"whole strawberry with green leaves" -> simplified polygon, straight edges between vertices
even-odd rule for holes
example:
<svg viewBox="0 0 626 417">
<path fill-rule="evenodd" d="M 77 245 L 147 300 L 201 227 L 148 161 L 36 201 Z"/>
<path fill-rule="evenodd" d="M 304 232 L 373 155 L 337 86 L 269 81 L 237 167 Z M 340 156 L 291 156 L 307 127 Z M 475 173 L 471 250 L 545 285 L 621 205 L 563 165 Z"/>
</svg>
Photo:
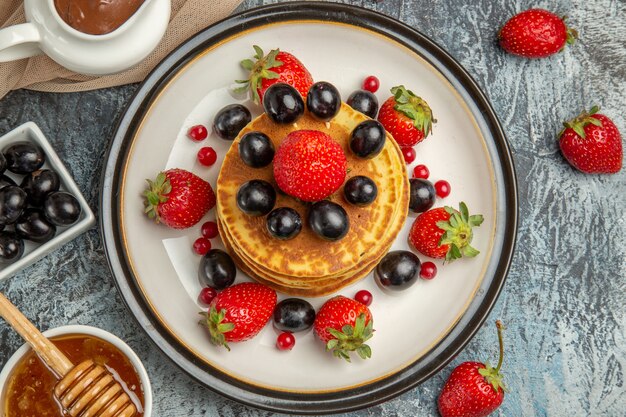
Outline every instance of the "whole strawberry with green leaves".
<svg viewBox="0 0 626 417">
<path fill-rule="evenodd" d="M 464 362 L 455 368 L 446 382 L 438 399 L 438 407 L 442 417 L 485 417 L 497 409 L 503 403 L 505 388 L 500 371 L 503 360 L 503 339 L 502 334 L 503 326 L 499 319 L 496 323 L 498 332 L 499 348 L 499 358 L 497 366 L 494 368 L 488 364 L 477 362 Z"/>
<path fill-rule="evenodd" d="M 223 346 L 230 351 L 229 342 L 239 342 L 247 340 L 257 335 L 268 322 L 276 305 L 277 295 L 273 289 L 258 283 L 246 282 L 231 286 L 218 293 L 212 301 L 208 313 L 200 313 L 203 317 L 200 323 L 208 329 L 211 344 L 218 346 Z"/>
<path fill-rule="evenodd" d="M 260 46 L 254 45 L 255 54 L 254 59 L 246 59 L 241 62 L 241 66 L 250 73 L 247 80 L 236 80 L 236 83 L 243 84 L 234 91 L 241 92 L 250 91 L 250 96 L 254 103 L 261 103 L 266 90 L 272 85 L 279 82 L 286 83 L 294 87 L 301 95 L 305 101 L 308 91 L 313 83 L 313 78 L 303 63 L 292 54 L 275 49 L 271 50 L 266 56 Z"/>
<path fill-rule="evenodd" d="M 394 87 L 390 90 L 393 96 L 388 98 L 382 105 L 378 114 L 378 119 L 387 132 L 391 134 L 400 147 L 404 148 L 413 146 L 425 139 L 432 132 L 432 124 L 437 121 L 433 118 L 432 111 L 427 102 L 402 85 Z"/>
<path fill-rule="evenodd" d="M 183 229 L 195 225 L 209 210 L 215 206 L 216 198 L 210 184 L 191 172 L 181 169 L 170 169 L 158 174 L 154 181 L 147 180 L 148 186 L 144 193 L 145 213 L 157 223 L 163 223 L 172 228 Z"/>
<path fill-rule="evenodd" d="M 529 9 L 514 16 L 508 20 L 499 32 L 498 36 L 501 47 L 509 53 L 528 58 L 543 58 L 554 54 L 564 49 L 566 44 L 572 45 L 578 36 L 577 31 L 566 26 L 564 17 L 562 18 L 547 10 L 541 9 Z"/>
<path fill-rule="evenodd" d="M 564 123 L 565 129 L 559 133 L 559 144 L 562 154 L 572 166 L 585 173 L 617 173 L 622 168 L 623 158 L 622 139 L 619 131 L 614 123 L 606 116 L 598 113 L 599 107 L 595 106 L 588 112 L 583 112 L 577 117 L 570 121 Z"/>
<path fill-rule="evenodd" d="M 326 301 L 317 313 L 314 323 L 314 331 L 318 338 L 326 344 L 326 351 L 332 351 L 334 356 L 351 362 L 350 353 L 355 352 L 363 359 L 371 358 L 371 349 L 365 342 L 373 336 L 373 318 L 367 306 L 350 298 L 339 295 Z"/>
<path fill-rule="evenodd" d="M 470 245 L 473 239 L 473 228 L 481 225 L 484 219 L 482 215 L 470 215 L 466 203 L 460 202 L 458 210 L 448 206 L 431 209 L 419 215 L 415 220 L 409 232 L 409 242 L 416 250 L 425 255 L 434 258 L 442 258 L 449 262 L 462 257 L 475 257 L 480 252 Z"/>
</svg>

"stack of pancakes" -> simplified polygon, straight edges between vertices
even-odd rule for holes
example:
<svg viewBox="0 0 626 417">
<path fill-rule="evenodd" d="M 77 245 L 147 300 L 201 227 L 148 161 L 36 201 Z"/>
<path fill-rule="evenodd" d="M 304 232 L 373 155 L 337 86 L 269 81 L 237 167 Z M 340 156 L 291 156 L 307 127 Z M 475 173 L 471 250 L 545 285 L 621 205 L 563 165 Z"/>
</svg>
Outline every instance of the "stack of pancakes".
<svg viewBox="0 0 626 417">
<path fill-rule="evenodd" d="M 389 134 L 382 152 L 372 159 L 359 159 L 349 149 L 350 135 L 354 128 L 368 117 L 342 103 L 341 111 L 328 124 L 315 119 L 307 112 L 294 124 L 282 125 L 274 123 L 264 114 L 253 120 L 240 132 L 225 157 L 217 182 L 217 217 L 220 234 L 225 246 L 240 269 L 257 281 L 289 295 L 313 297 L 330 294 L 366 276 L 389 250 L 406 219 L 409 200 L 409 184 L 404 161 L 399 147 Z M 238 146 L 241 136 L 252 131 L 261 131 L 271 139 L 276 150 L 289 132 L 304 129 L 318 130 L 328 134 L 341 145 L 347 158 L 348 173 L 346 179 L 363 174 L 377 183 L 378 196 L 371 205 L 364 207 L 353 206 L 345 200 L 342 187 L 328 198 L 342 206 L 349 216 L 350 228 L 346 236 L 339 241 L 326 241 L 314 233 L 307 223 L 309 203 L 302 202 L 281 192 L 274 181 L 272 164 L 262 168 L 253 168 L 245 164 L 239 156 Z M 303 224 L 301 232 L 292 240 L 280 240 L 270 235 L 266 226 L 266 216 L 255 217 L 247 215 L 238 208 L 236 197 L 240 185 L 254 179 L 261 179 L 273 184 L 277 192 L 275 208 L 291 207 L 300 214 Z"/>
</svg>

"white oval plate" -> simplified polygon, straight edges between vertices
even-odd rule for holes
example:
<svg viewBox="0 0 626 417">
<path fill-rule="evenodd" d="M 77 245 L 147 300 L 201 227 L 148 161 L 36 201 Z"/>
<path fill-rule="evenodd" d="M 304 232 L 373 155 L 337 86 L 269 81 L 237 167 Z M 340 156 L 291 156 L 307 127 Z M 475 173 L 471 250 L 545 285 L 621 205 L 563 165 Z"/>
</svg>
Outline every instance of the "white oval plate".
<svg viewBox="0 0 626 417">
<path fill-rule="evenodd" d="M 358 27 L 354 17 L 342 13 L 349 6 L 303 3 L 302 8 L 266 7 L 235 16 L 198 35 L 167 59 L 145 82 L 121 122 L 110 153 L 103 186 L 103 228 L 110 260 L 121 291 L 133 312 L 161 348 L 190 374 L 228 396 L 262 407 L 285 411 L 322 412 L 361 407 L 388 398 L 423 380 L 450 359 L 452 352 L 461 348 L 481 323 L 498 294 L 508 266 L 515 235 L 516 197 L 512 163 L 502 131 L 483 96 L 460 66 L 427 39 L 399 23 L 372 12 L 359 11 L 358 26 L 367 14 L 369 29 Z M 475 232 L 473 245 L 482 252 L 476 259 L 464 259 L 445 265 L 438 261 L 439 274 L 433 281 L 420 281 L 406 291 L 391 295 L 378 289 L 371 275 L 338 293 L 351 297 L 361 288 L 372 292 L 375 335 L 371 340 L 372 358 L 345 363 L 329 355 L 311 331 L 297 335 L 296 347 L 288 353 L 275 349 L 276 331 L 269 325 L 251 341 L 231 345 L 231 352 L 210 345 L 205 329 L 198 325 L 198 312 L 204 308 L 196 302 L 201 286 L 196 275 L 200 258 L 192 252 L 192 243 L 199 235 L 202 222 L 215 219 L 214 209 L 196 226 L 179 232 L 151 222 L 143 213 L 141 194 L 148 179 L 167 168 L 182 168 L 196 173 L 215 187 L 220 164 L 231 143 L 212 134 L 199 144 L 185 136 L 190 126 L 201 123 L 210 128 L 215 113 L 225 105 L 241 101 L 256 116 L 263 109 L 232 94 L 233 80 L 246 77 L 238 62 L 253 55 L 252 45 L 259 45 L 266 51 L 278 47 L 295 55 L 305 64 L 315 79 L 333 82 L 345 100 L 370 73 L 380 77 L 381 87 L 377 94 L 380 104 L 390 95 L 389 88 L 402 83 L 429 103 L 437 120 L 432 135 L 416 147 L 417 158 L 414 164 L 427 164 L 432 182 L 443 178 L 451 183 L 452 194 L 435 204 L 457 207 L 460 201 L 466 202 L 472 214 L 482 213 L 486 221 Z M 195 158 L 202 146 L 213 146 L 219 157 L 213 168 L 202 167 Z M 411 214 L 391 249 L 408 249 L 407 236 L 415 215 Z M 308 299 L 317 309 L 328 297 Z M 298 408 L 298 399 L 316 404 Z M 250 279 L 239 271 L 236 282 Z M 213 247 L 223 248 L 219 239 L 212 240 Z M 414 38 L 409 46 L 405 32 Z"/>
</svg>

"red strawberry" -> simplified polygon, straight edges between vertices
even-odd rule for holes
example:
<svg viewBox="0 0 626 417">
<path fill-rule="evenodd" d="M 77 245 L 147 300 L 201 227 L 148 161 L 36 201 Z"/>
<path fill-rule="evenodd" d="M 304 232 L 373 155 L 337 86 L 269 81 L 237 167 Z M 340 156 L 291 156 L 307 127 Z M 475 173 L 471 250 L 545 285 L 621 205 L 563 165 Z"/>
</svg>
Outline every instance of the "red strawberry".
<svg viewBox="0 0 626 417">
<path fill-rule="evenodd" d="M 276 305 L 277 295 L 273 289 L 259 283 L 245 282 L 227 288 L 217 294 L 210 304 L 208 313 L 200 313 L 204 318 L 200 323 L 208 328 L 211 343 L 217 346 L 223 346 L 230 350 L 227 342 L 239 342 L 247 340 L 257 335 L 266 324 L 271 316 Z"/>
<path fill-rule="evenodd" d="M 254 57 L 256 61 L 249 59 L 241 60 L 241 66 L 250 72 L 248 80 L 237 80 L 236 82 L 243 85 L 235 90 L 243 92 L 250 90 L 253 101 L 258 104 L 262 99 L 265 92 L 271 85 L 279 82 L 283 82 L 292 85 L 301 94 L 305 101 L 309 89 L 313 83 L 313 79 L 311 75 L 304 65 L 293 55 L 286 52 L 282 52 L 278 49 L 271 50 L 266 57 L 263 51 L 259 46 L 254 45 L 254 49 L 256 53 Z"/>
<path fill-rule="evenodd" d="M 503 402 L 505 389 L 502 380 L 502 376 L 499 372 L 502 364 L 503 354 L 502 323 L 496 320 L 500 350 L 498 365 L 495 369 L 488 364 L 476 362 L 464 362 L 453 370 L 440 395 L 438 401 L 439 410 L 442 417 L 485 417 L 498 408 Z"/>
<path fill-rule="evenodd" d="M 596 105 L 588 113 L 584 112 L 576 118 L 564 124 L 565 128 L 559 135 L 559 143 L 562 153 L 569 163 L 579 170 L 585 173 L 615 173 L 621 170 L 623 158 L 621 135 L 614 123 L 607 117 L 601 114 L 596 114 L 599 109 Z"/>
<path fill-rule="evenodd" d="M 332 351 L 334 356 L 350 361 L 350 352 L 354 351 L 363 359 L 371 358 L 371 348 L 364 343 L 373 336 L 373 318 L 367 306 L 350 298 L 339 295 L 326 301 L 317 313 L 314 323 L 314 331 L 318 338 L 326 344 L 326 351 Z"/>
<path fill-rule="evenodd" d="M 502 48 L 509 53 L 528 58 L 540 58 L 550 56 L 564 49 L 566 43 L 573 44 L 578 36 L 577 31 L 566 26 L 564 20 L 552 12 L 541 9 L 530 9 L 516 15 L 506 22 L 499 33 L 499 41 Z"/>
<path fill-rule="evenodd" d="M 394 87 L 390 90 L 393 95 L 384 102 L 379 111 L 378 116 L 378 120 L 384 127 L 386 131 L 390 133 L 401 147 L 410 147 L 422 141 L 432 130 L 432 123 L 437 122 L 433 117 L 432 112 L 426 101 L 416 95 L 411 91 L 401 85 Z"/>
<path fill-rule="evenodd" d="M 324 199 L 340 188 L 345 179 L 347 166 L 346 157 L 340 145 L 328 135 L 322 132 L 313 130 L 300 130 L 289 133 L 277 150 L 273 162 L 274 177 L 279 188 L 287 194 L 305 201 L 312 202 Z"/>
<path fill-rule="evenodd" d="M 409 235 L 409 242 L 416 250 L 427 256 L 434 258 L 444 258 L 449 262 L 464 256 L 473 257 L 480 253 L 470 245 L 473 237 L 472 227 L 481 225 L 483 221 L 483 215 L 469 215 L 468 208 L 462 201 L 459 205 L 460 212 L 448 206 L 428 210 L 417 217 L 412 225 Z"/>
<path fill-rule="evenodd" d="M 171 169 L 166 171 L 159 173 L 155 181 L 147 180 L 148 188 L 144 191 L 146 211 L 149 218 L 155 219 L 156 223 L 161 222 L 172 228 L 183 229 L 195 225 L 216 203 L 215 195 L 209 183 L 192 173 L 181 169 Z"/>
</svg>

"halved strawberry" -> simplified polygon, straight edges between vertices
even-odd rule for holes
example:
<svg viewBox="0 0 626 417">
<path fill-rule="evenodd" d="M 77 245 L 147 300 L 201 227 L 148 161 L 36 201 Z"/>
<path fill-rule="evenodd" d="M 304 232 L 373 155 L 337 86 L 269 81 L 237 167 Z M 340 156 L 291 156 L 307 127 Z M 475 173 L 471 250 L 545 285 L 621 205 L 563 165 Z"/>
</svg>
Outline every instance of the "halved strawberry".
<svg viewBox="0 0 626 417">
<path fill-rule="evenodd" d="M 172 228 L 179 229 L 187 228 L 196 224 L 216 203 L 216 197 L 209 183 L 192 173 L 182 169 L 171 169 L 158 174 L 155 181 L 147 180 L 148 188 L 144 191 L 145 201 L 145 213 L 157 223 L 161 222 Z"/>
<path fill-rule="evenodd" d="M 271 85 L 280 82 L 286 83 L 294 87 L 301 95 L 305 101 L 309 89 L 313 83 L 313 79 L 311 75 L 304 65 L 293 55 L 286 52 L 282 52 L 278 49 L 271 50 L 266 56 L 260 46 L 254 45 L 254 49 L 256 53 L 254 57 L 256 61 L 249 59 L 241 60 L 241 66 L 250 72 L 247 80 L 235 80 L 238 83 L 243 85 L 234 91 L 243 92 L 249 90 L 253 102 L 258 104 L 262 99 L 265 92 Z"/>
<path fill-rule="evenodd" d="M 417 217 L 412 225 L 409 235 L 409 242 L 416 250 L 425 255 L 434 258 L 443 258 L 447 261 L 452 261 L 464 256 L 473 257 L 479 254 L 478 250 L 470 246 L 473 236 L 472 228 L 481 225 L 484 219 L 482 215 L 469 215 L 468 209 L 465 203 L 461 201 L 458 211 L 448 206 L 428 210 Z"/>
<path fill-rule="evenodd" d="M 411 91 L 402 85 L 394 87 L 390 90 L 393 95 L 384 102 L 379 111 L 378 116 L 378 120 L 384 127 L 387 132 L 391 133 L 394 138 L 400 147 L 411 147 L 425 139 L 432 130 L 432 124 L 436 122 L 433 116 L 430 108 L 426 101 L 416 95 Z"/>
<path fill-rule="evenodd" d="M 365 342 L 373 336 L 373 318 L 367 306 L 350 298 L 338 295 L 325 302 L 318 312 L 314 324 L 314 330 L 318 338 L 325 343 L 327 351 L 332 351 L 334 356 L 350 362 L 350 352 L 354 351 L 363 359 L 371 358 L 371 349 Z"/>
<path fill-rule="evenodd" d="M 229 350 L 228 342 L 239 342 L 247 340 L 257 335 L 266 324 L 271 316 L 276 305 L 277 295 L 273 289 L 258 283 L 246 282 L 231 286 L 218 293 L 210 304 L 208 313 L 202 312 L 203 319 L 200 323 L 208 328 L 211 343 L 217 346 L 223 346 Z"/>
<path fill-rule="evenodd" d="M 347 168 L 347 159 L 340 145 L 325 133 L 314 130 L 297 130 L 289 133 L 277 150 L 273 162 L 273 172 L 278 187 L 287 194 L 308 202 L 319 201 L 324 199 L 340 188 L 345 179 Z"/>
</svg>

